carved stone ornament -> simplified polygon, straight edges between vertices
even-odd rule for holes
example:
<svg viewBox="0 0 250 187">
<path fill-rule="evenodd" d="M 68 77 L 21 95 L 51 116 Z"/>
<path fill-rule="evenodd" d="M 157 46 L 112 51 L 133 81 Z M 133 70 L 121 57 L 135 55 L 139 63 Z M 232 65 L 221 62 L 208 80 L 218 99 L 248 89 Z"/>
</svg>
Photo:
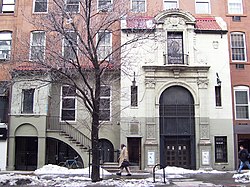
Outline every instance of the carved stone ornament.
<svg viewBox="0 0 250 187">
<path fill-rule="evenodd" d="M 199 88 L 203 88 L 206 89 L 208 87 L 209 79 L 204 79 L 206 78 L 202 79 L 198 79 L 197 82 Z"/>
<path fill-rule="evenodd" d="M 165 24 L 171 27 L 177 27 L 179 25 L 185 25 L 185 21 L 181 18 L 177 17 L 171 17 L 167 18 L 165 23 L 167 23 Z"/>
<path fill-rule="evenodd" d="M 155 88 L 156 82 L 154 79 L 147 79 L 145 80 L 146 88 Z"/>
</svg>

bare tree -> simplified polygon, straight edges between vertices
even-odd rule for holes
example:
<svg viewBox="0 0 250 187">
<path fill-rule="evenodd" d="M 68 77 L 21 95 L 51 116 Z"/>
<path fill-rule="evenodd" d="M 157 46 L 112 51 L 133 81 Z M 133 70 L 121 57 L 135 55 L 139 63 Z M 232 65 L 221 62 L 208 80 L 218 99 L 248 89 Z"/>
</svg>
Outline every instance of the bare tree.
<svg viewBox="0 0 250 187">
<path fill-rule="evenodd" d="M 23 15 L 32 26 L 34 31 L 33 38 L 34 43 L 30 42 L 30 46 L 25 49 L 31 51 L 29 57 L 26 53 L 26 61 L 30 63 L 35 67 L 47 72 L 51 79 L 43 80 L 52 83 L 66 84 L 79 91 L 77 95 L 89 112 L 92 121 L 90 130 L 91 134 L 92 166 L 92 181 L 100 181 L 99 164 L 99 141 L 100 115 L 100 99 L 101 85 L 109 76 L 109 80 L 119 78 L 120 72 L 120 68 L 121 48 L 136 41 L 141 40 L 147 36 L 141 33 L 137 35 L 132 39 L 121 45 L 120 35 L 121 29 L 121 20 L 126 18 L 128 10 L 126 4 L 123 0 L 111 1 L 101 1 L 98 3 L 92 0 L 71 1 L 59 0 L 52 0 L 49 5 L 49 10 L 47 14 L 30 16 L 24 10 Z M 21 44 L 28 41 L 29 36 L 25 36 L 19 39 Z M 23 55 L 21 59 L 25 59 Z M 113 38 L 111 39 L 111 33 Z"/>
</svg>

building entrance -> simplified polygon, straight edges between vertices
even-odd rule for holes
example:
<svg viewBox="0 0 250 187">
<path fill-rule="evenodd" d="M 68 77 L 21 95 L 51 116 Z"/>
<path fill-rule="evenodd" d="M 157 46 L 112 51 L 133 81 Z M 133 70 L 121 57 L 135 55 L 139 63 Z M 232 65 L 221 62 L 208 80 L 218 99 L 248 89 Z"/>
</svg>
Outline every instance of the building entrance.
<svg viewBox="0 0 250 187">
<path fill-rule="evenodd" d="M 166 89 L 162 94 L 160 98 L 160 161 L 163 166 L 176 166 L 183 167 L 189 169 L 195 169 L 195 130 L 194 107 L 194 101 L 192 96 L 190 92 L 186 89 L 182 87 L 178 86 L 173 86 Z"/>
</svg>

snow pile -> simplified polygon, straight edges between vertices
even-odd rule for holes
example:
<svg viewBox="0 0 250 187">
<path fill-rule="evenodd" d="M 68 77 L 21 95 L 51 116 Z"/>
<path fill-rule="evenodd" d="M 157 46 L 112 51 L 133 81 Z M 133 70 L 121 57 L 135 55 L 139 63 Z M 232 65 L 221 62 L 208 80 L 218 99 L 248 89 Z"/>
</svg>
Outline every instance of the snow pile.
<svg viewBox="0 0 250 187">
<path fill-rule="evenodd" d="M 220 173 L 227 173 L 223 171 L 211 170 L 213 171 L 197 170 L 193 170 L 181 168 L 179 167 L 168 166 L 164 168 L 165 172 L 165 174 L 174 174 L 178 175 L 189 174 L 207 173 L 215 174 Z M 161 170 L 158 170 L 154 173 L 159 174 L 163 174 L 163 169 L 159 169 Z"/>
<path fill-rule="evenodd" d="M 233 177 L 235 180 L 235 182 L 244 183 L 250 183 L 250 172 L 246 172 L 248 173 L 238 174 L 234 174 Z"/>
<path fill-rule="evenodd" d="M 48 164 L 39 169 L 35 170 L 34 173 L 36 175 L 89 175 L 89 167 L 85 168 L 77 169 L 70 169 L 63 167 L 58 166 L 56 165 Z M 111 175 L 113 174 L 104 169 L 100 168 L 100 175 Z M 90 166 L 90 172 L 92 168 Z"/>
</svg>

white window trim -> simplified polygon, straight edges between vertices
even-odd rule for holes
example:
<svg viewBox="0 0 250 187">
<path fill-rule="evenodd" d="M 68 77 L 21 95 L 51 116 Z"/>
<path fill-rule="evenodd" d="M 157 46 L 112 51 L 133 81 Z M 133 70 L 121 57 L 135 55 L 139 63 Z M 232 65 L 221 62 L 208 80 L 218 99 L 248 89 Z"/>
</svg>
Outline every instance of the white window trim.
<svg viewBox="0 0 250 187">
<path fill-rule="evenodd" d="M 211 14 L 211 4 L 210 0 L 195 0 L 195 13 L 198 14 Z M 196 7 L 197 3 L 208 3 L 209 7 L 208 8 L 208 13 L 197 13 L 197 8 Z"/>
<path fill-rule="evenodd" d="M 166 9 L 165 8 L 165 1 L 170 1 L 172 0 L 167 0 L 163 0 L 163 10 L 168 10 Z M 177 10 L 179 7 L 179 0 L 173 0 L 172 1 L 176 1 L 177 3 Z"/>
<path fill-rule="evenodd" d="M 16 5 L 16 4 L 15 0 L 12 1 L 14 2 L 10 2 L 9 0 L 9 3 L 5 3 L 4 5 L 3 1 L 3 0 L 2 1 L 1 7 L 2 6 L 1 8 L 2 12 L 0 12 L 5 14 L 6 13 L 11 13 L 11 14 L 15 13 Z M 6 6 L 7 5 L 12 6 L 13 6 L 13 11 L 3 11 L 5 5 Z"/>
<path fill-rule="evenodd" d="M 246 43 L 246 37 L 244 32 L 231 32 L 230 35 L 230 43 L 231 57 L 232 62 L 247 62 L 247 58 Z M 243 35 L 244 45 L 244 54 L 245 60 L 233 60 L 233 56 L 231 55 L 233 55 L 232 48 L 232 37 L 231 39 L 232 34 L 242 34 Z"/>
<path fill-rule="evenodd" d="M 10 38 L 10 51 L 9 52 L 6 60 L 10 60 L 11 59 L 12 51 L 12 45 L 13 41 L 12 34 L 14 34 L 10 31 L 2 31 L 1 30 L 0 35 L 1 36 L 1 33 L 2 35 L 6 35 L 4 34 L 11 36 L 9 37 L 4 36 L 2 40 L 1 38 L 3 37 L 1 37 L 0 38 L 0 41 L 9 41 Z"/>
<path fill-rule="evenodd" d="M 46 44 L 46 32 L 44 31 L 32 31 L 30 35 L 30 44 L 29 59 L 30 61 L 34 61 L 31 59 L 31 51 L 33 39 L 33 33 L 44 33 L 44 43 L 43 47 L 44 45 L 44 50 L 43 59 L 45 59 Z"/>
<path fill-rule="evenodd" d="M 105 59 L 105 61 L 109 61 L 112 57 L 112 53 L 111 55 L 112 51 L 113 47 L 112 49 L 113 45 L 112 47 L 112 32 L 107 30 L 103 31 L 99 31 L 97 34 L 97 36 L 96 45 L 97 45 L 99 37 L 99 33 L 103 32 L 111 34 L 110 35 L 110 40 L 109 45 L 104 45 L 111 48 L 110 55 L 109 59 Z M 104 60 L 102 57 L 101 59 L 98 55 L 98 60 Z M 102 46 L 102 44 L 101 46 L 99 42 L 98 47 L 98 48 Z M 98 51 L 97 52 L 98 54 Z"/>
<path fill-rule="evenodd" d="M 74 13 L 80 13 L 80 9 L 81 5 L 80 7 L 80 2 L 79 0 L 78 7 L 79 5 L 78 12 L 71 12 Z M 65 2 L 65 8 L 67 5 L 67 0 L 63 1 Z M 67 11 L 66 10 L 66 12 L 67 12 Z"/>
<path fill-rule="evenodd" d="M 241 3 L 241 10 L 240 13 L 232 13 L 230 12 L 230 8 L 229 8 L 230 7 L 229 4 L 230 4 L 230 2 L 234 2 L 235 0 L 228 0 L 227 7 L 228 7 L 228 14 L 232 14 L 232 15 L 239 15 L 239 14 L 241 15 L 241 14 L 243 14 L 244 11 L 243 10 L 244 7 L 243 7 L 243 1 L 242 0 L 240 0 L 241 1 L 240 3 Z M 236 0 L 237 1 L 237 0 Z M 238 1 L 239 1 L 239 0 Z"/>
<path fill-rule="evenodd" d="M 100 99 L 104 98 L 102 99 L 109 98 L 110 100 L 110 115 L 109 120 L 100 120 L 100 122 L 108 122 L 112 121 L 112 86 L 106 85 L 101 85 L 101 88 L 103 86 L 107 87 L 105 86 L 109 86 L 110 90 L 110 96 L 109 97 L 105 96 L 103 96 L 101 97 L 100 95 Z"/>
<path fill-rule="evenodd" d="M 60 114 L 59 121 L 62 122 L 66 122 L 64 121 L 69 122 L 76 122 L 77 120 L 77 96 L 67 96 L 63 98 L 75 98 L 75 120 L 62 120 L 62 98 L 63 100 L 62 88 L 65 86 L 70 86 L 68 85 L 63 85 L 61 86 L 60 95 Z M 77 93 L 77 90 L 76 91 Z"/>
<path fill-rule="evenodd" d="M 102 8 L 101 10 L 99 7 L 99 0 L 97 0 L 97 9 L 98 11 L 107 12 L 111 12 L 113 9 L 113 0 L 111 0 L 111 1 L 110 8 L 109 6 L 107 10 Z"/>
<path fill-rule="evenodd" d="M 138 13 L 143 13 L 147 12 L 147 0 L 145 0 L 145 11 L 144 12 L 138 11 L 133 11 L 133 4 L 132 6 L 133 3 L 132 2 L 133 0 L 130 1 L 131 12 Z"/>
<path fill-rule="evenodd" d="M 49 2 L 48 4 L 49 0 L 47 0 L 47 11 L 45 12 L 35 12 L 35 4 L 36 0 L 33 0 L 33 8 L 32 13 L 35 14 L 47 14 L 48 12 L 48 8 L 49 8 L 48 6 Z"/>
<path fill-rule="evenodd" d="M 233 88 L 234 94 L 234 111 L 235 119 L 238 120 L 249 120 L 250 116 L 250 110 L 249 105 L 250 107 L 249 103 L 250 105 L 249 98 L 249 87 L 245 86 L 237 86 Z M 237 119 L 236 112 L 236 92 L 239 91 L 245 91 L 247 92 L 248 100 L 248 119 L 238 118 Z"/>
</svg>

